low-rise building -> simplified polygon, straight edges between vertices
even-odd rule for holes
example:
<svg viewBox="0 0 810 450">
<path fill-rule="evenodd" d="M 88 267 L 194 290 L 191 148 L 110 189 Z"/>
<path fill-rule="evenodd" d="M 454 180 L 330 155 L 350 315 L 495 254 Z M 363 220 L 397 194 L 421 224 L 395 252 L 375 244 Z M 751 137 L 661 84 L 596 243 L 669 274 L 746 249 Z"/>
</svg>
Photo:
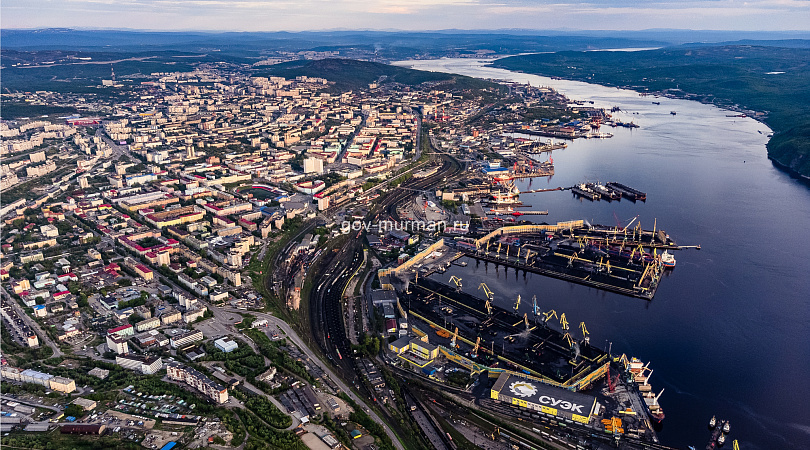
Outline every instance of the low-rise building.
<svg viewBox="0 0 810 450">
<path fill-rule="evenodd" d="M 163 367 L 162 358 L 158 357 L 129 354 L 116 356 L 116 364 L 128 369 L 138 371 L 143 374 L 150 375 L 156 373 Z"/>
<path fill-rule="evenodd" d="M 195 388 L 209 398 L 220 404 L 228 401 L 228 393 L 226 388 L 211 380 L 207 376 L 192 368 L 181 365 L 177 363 L 171 362 L 167 364 L 167 376 L 171 379 L 177 381 L 181 381 Z"/>
<path fill-rule="evenodd" d="M 203 332 L 196 330 L 190 331 L 171 338 L 170 343 L 171 347 L 176 349 L 184 347 L 195 342 L 200 341 L 204 339 Z"/>
<path fill-rule="evenodd" d="M 157 328 L 161 325 L 161 320 L 158 318 L 149 318 L 151 319 L 146 319 L 135 324 L 135 329 L 139 332 L 141 332 Z"/>
<path fill-rule="evenodd" d="M 107 345 L 110 350 L 118 354 L 124 354 L 129 353 L 129 349 L 127 339 L 116 335 L 106 335 L 106 341 Z"/>
<path fill-rule="evenodd" d="M 215 347 L 220 350 L 224 352 L 228 353 L 237 349 L 239 345 L 234 341 L 226 336 L 225 338 L 221 338 L 214 341 Z"/>
</svg>

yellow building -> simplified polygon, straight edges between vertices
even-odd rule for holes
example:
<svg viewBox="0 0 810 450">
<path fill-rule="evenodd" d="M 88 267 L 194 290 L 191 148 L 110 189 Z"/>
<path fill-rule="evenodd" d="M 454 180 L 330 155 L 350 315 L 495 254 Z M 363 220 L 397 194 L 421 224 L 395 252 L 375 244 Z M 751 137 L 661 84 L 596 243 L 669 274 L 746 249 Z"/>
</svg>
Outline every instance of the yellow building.
<svg viewBox="0 0 810 450">
<path fill-rule="evenodd" d="M 76 390 L 75 381 L 71 379 L 58 376 L 55 376 L 49 380 L 49 385 L 50 389 L 61 392 L 66 393 L 70 393 Z"/>
<path fill-rule="evenodd" d="M 389 350 L 399 355 L 407 351 L 410 347 L 410 343 L 411 337 L 405 336 L 389 344 Z"/>
<path fill-rule="evenodd" d="M 409 348 L 412 353 L 417 356 L 425 360 L 431 360 L 435 359 L 438 355 L 438 347 L 432 344 L 423 341 L 419 339 L 411 339 L 409 343 Z"/>
</svg>

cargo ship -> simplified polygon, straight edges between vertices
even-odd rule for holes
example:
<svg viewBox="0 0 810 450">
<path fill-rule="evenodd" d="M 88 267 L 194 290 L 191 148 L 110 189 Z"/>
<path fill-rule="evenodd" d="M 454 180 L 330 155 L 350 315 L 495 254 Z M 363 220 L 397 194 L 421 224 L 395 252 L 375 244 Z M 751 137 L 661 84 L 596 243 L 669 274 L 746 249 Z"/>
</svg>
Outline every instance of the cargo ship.
<svg viewBox="0 0 810 450">
<path fill-rule="evenodd" d="M 661 424 L 665 416 L 664 411 L 658 403 L 658 401 L 664 390 L 663 388 L 657 395 L 652 391 L 652 387 L 649 383 L 649 379 L 653 369 L 648 369 L 649 363 L 645 364 L 637 358 L 633 357 L 628 361 L 625 358 L 625 366 L 631 381 L 636 384 L 640 396 L 647 408 L 651 418 L 656 424 Z"/>
</svg>

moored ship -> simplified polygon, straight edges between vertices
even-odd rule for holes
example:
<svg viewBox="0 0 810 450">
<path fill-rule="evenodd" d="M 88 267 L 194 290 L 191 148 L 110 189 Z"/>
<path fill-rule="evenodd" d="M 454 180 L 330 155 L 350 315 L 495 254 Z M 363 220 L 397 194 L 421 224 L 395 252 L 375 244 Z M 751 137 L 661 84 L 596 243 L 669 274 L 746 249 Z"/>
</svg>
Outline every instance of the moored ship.
<svg viewBox="0 0 810 450">
<path fill-rule="evenodd" d="M 663 388 L 657 395 L 652 391 L 652 387 L 649 383 L 649 379 L 652 373 L 652 369 L 648 369 L 649 363 L 645 364 L 637 358 L 633 357 L 626 363 L 627 370 L 631 379 L 637 386 L 639 394 L 647 408 L 651 418 L 655 423 L 660 424 L 666 416 L 658 401 L 664 390 Z"/>
</svg>

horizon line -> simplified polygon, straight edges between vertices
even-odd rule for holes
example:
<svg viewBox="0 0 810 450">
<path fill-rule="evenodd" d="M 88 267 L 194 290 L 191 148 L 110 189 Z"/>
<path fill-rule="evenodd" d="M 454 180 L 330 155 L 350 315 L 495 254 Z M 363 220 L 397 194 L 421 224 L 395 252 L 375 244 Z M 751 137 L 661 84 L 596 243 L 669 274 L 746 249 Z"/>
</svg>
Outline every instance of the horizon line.
<svg viewBox="0 0 810 450">
<path fill-rule="evenodd" d="M 561 28 L 548 29 L 518 28 L 495 28 L 491 29 L 479 28 L 468 28 L 426 29 L 418 30 L 386 28 L 382 29 L 364 28 L 340 28 L 293 30 L 262 30 L 258 31 L 211 29 L 165 29 L 85 27 L 48 27 L 26 28 L 3 27 L 0 32 L 13 31 L 44 31 L 53 30 L 76 31 L 111 31 L 157 33 L 191 33 L 189 32 L 212 34 L 237 33 L 316 33 L 339 32 L 368 32 L 391 33 L 461 33 L 468 32 L 491 33 L 526 32 L 538 33 L 545 32 L 559 32 L 566 33 L 589 32 L 619 33 L 624 32 L 631 33 L 654 32 L 691 32 L 714 33 L 761 33 L 784 34 L 807 34 L 810 38 L 810 30 L 768 30 L 764 29 L 754 30 L 691 29 L 685 28 L 648 28 L 635 30 L 629 29 L 583 29 Z"/>
</svg>

